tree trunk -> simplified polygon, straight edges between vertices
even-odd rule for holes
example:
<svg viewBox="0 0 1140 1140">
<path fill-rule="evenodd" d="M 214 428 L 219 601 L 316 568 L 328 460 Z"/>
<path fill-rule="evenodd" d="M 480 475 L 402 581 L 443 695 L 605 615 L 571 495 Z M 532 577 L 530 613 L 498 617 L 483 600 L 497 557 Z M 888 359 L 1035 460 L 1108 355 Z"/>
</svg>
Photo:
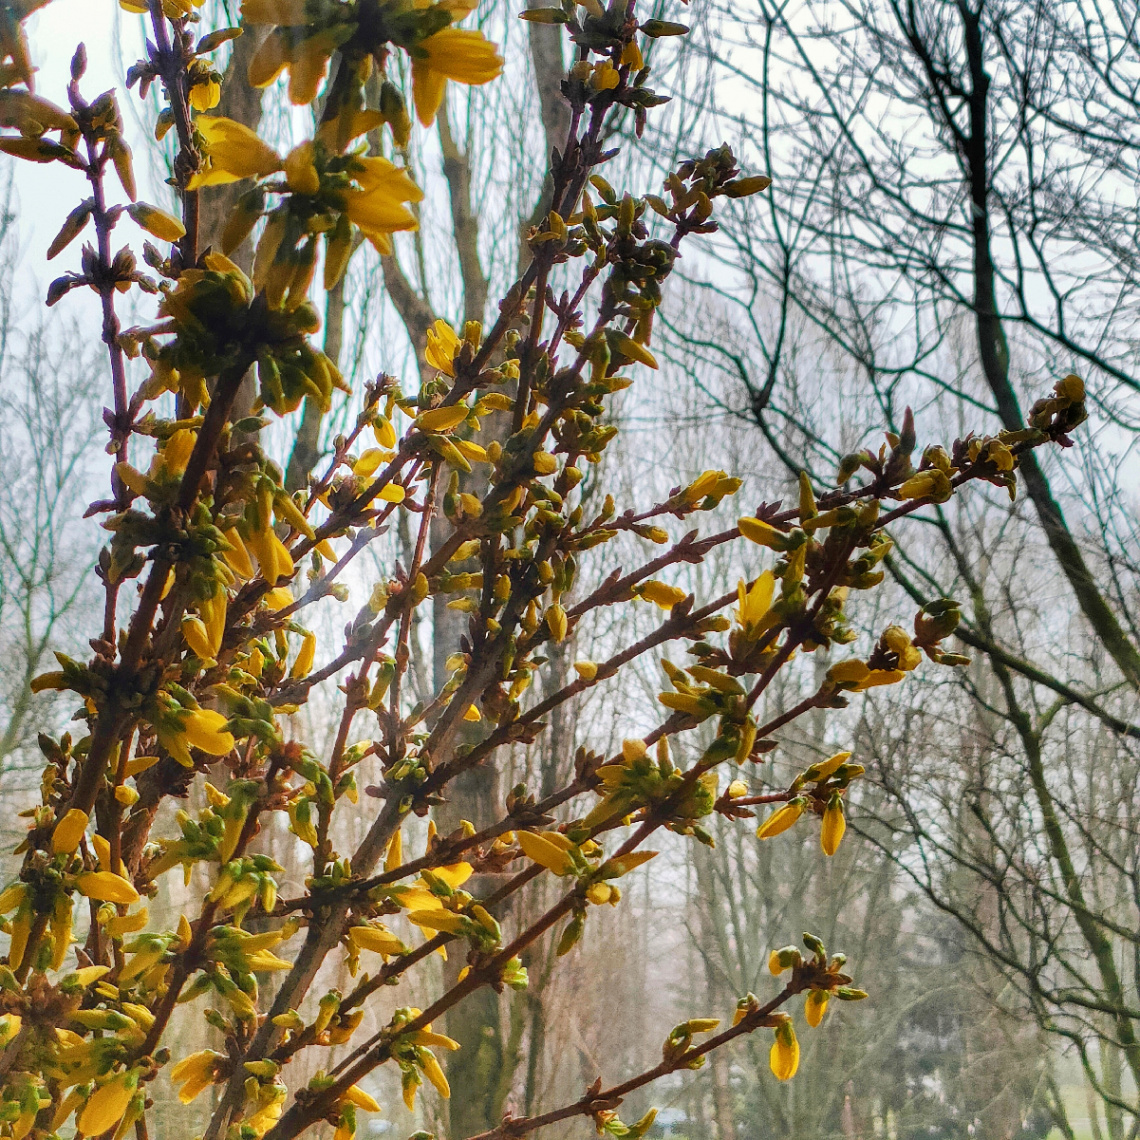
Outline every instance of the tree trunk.
<svg viewBox="0 0 1140 1140">
<path fill-rule="evenodd" d="M 1015 431 L 1025 428 L 1025 419 L 1009 377 L 1009 351 L 997 302 L 995 268 L 992 255 L 989 204 L 990 185 L 988 120 L 990 79 L 985 69 L 980 6 L 976 13 L 961 5 L 965 43 L 972 84 L 969 104 L 970 134 L 962 139 L 961 150 L 969 182 L 973 222 L 974 313 L 982 368 L 1005 429 Z M 1099 590 L 1035 455 L 1030 451 L 1021 458 L 1021 479 L 1035 508 L 1050 547 L 1068 581 L 1080 609 L 1129 683 L 1140 690 L 1140 656 Z"/>
</svg>

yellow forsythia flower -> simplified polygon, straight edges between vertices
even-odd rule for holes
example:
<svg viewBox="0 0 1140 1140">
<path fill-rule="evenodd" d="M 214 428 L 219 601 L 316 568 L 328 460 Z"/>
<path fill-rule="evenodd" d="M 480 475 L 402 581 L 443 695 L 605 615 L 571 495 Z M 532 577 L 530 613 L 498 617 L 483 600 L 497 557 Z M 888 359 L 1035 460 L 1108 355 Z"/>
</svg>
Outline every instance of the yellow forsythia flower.
<svg viewBox="0 0 1140 1140">
<path fill-rule="evenodd" d="M 136 202 L 127 206 L 126 211 L 137 224 L 161 241 L 172 242 L 180 240 L 186 233 L 184 225 L 178 218 L 156 207 L 143 202 Z"/>
<path fill-rule="evenodd" d="M 590 83 L 595 90 L 602 91 L 616 88 L 620 80 L 619 74 L 610 61 L 606 59 L 594 65 Z"/>
<path fill-rule="evenodd" d="M 806 800 L 801 797 L 796 797 L 779 808 L 762 823 L 757 831 L 757 837 L 761 839 L 767 839 L 778 835 L 792 827 L 802 814 L 806 806 Z"/>
<path fill-rule="evenodd" d="M 283 168 L 289 188 L 292 192 L 307 195 L 315 195 L 320 189 L 320 179 L 315 163 L 315 144 L 310 140 L 294 148 L 284 159 Z"/>
<path fill-rule="evenodd" d="M 503 60 L 495 48 L 478 30 L 453 28 L 445 28 L 420 43 L 415 51 L 412 64 L 413 94 L 417 117 L 424 126 L 431 126 L 443 100 L 447 79 L 471 85 L 481 85 L 495 79 L 502 70 Z"/>
<path fill-rule="evenodd" d="M 771 607 L 774 590 L 775 579 L 771 570 L 765 570 L 756 580 L 751 587 L 747 587 L 742 579 L 738 584 L 738 600 L 737 619 L 740 625 L 746 628 L 757 625 L 768 613 Z"/>
<path fill-rule="evenodd" d="M 449 376 L 454 377 L 454 368 L 453 361 L 461 346 L 460 339 L 448 323 L 441 319 L 436 321 L 427 332 L 427 345 L 425 351 L 425 358 L 430 365 Z"/>
<path fill-rule="evenodd" d="M 18 907 L 25 899 L 27 892 L 27 885 L 21 882 L 17 882 L 4 889 L 0 894 L 0 914 L 6 913 Z"/>
<path fill-rule="evenodd" d="M 205 623 L 201 619 L 188 614 L 181 621 L 181 631 L 184 639 L 195 655 L 205 661 L 213 661 L 214 657 Z"/>
<path fill-rule="evenodd" d="M 443 1098 L 449 1098 L 451 1094 L 450 1086 L 438 1061 L 430 1051 L 424 1049 L 420 1055 L 424 1074 Z"/>
<path fill-rule="evenodd" d="M 814 1028 L 818 1027 L 826 1012 L 830 996 L 827 990 L 811 990 L 805 1001 L 804 1014 L 808 1025 Z"/>
<path fill-rule="evenodd" d="M 217 1063 L 225 1058 L 220 1054 L 207 1049 L 190 1055 L 173 1067 L 170 1074 L 172 1082 L 183 1085 L 177 1094 L 181 1103 L 188 1104 L 214 1082 Z"/>
<path fill-rule="evenodd" d="M 103 925 L 108 935 L 114 939 L 130 933 L 136 933 L 146 928 L 149 918 L 148 908 L 144 906 L 136 913 L 109 918 Z"/>
<path fill-rule="evenodd" d="M 353 465 L 353 474 L 362 479 L 369 479 L 379 468 L 381 464 L 391 458 L 391 453 L 379 448 L 369 448 L 363 452 Z"/>
<path fill-rule="evenodd" d="M 226 754 L 234 748 L 234 737 L 224 727 L 227 718 L 217 710 L 198 709 L 189 711 L 183 723 L 183 733 L 187 741 L 193 746 L 211 755 L 221 756 Z"/>
<path fill-rule="evenodd" d="M 344 1095 L 344 1099 L 358 1107 L 371 1112 L 381 1112 L 381 1107 L 376 1100 L 357 1085 L 352 1085 Z"/>
<path fill-rule="evenodd" d="M 58 822 L 52 834 L 51 843 L 53 853 L 58 853 L 70 854 L 76 850 L 89 822 L 88 814 L 78 808 L 72 808 Z"/>
<path fill-rule="evenodd" d="M 471 876 L 474 868 L 467 861 L 454 864 L 435 868 L 429 873 L 434 877 L 443 881 L 453 890 L 463 885 Z"/>
<path fill-rule="evenodd" d="M 423 928 L 455 934 L 461 934 L 466 927 L 464 917 L 441 908 L 434 909 L 410 911 L 407 916 L 410 922 Z"/>
<path fill-rule="evenodd" d="M 391 503 L 402 503 L 407 495 L 404 487 L 397 483 L 391 483 L 386 485 L 377 492 L 377 497 L 383 501 Z"/>
<path fill-rule="evenodd" d="M 349 930 L 348 937 L 354 946 L 387 956 L 403 954 L 408 950 L 402 941 L 384 927 L 364 926 L 356 926 Z"/>
<path fill-rule="evenodd" d="M 415 420 L 415 426 L 423 431 L 432 432 L 442 432 L 451 430 L 466 419 L 470 412 L 470 408 L 463 402 L 457 404 L 433 408 L 420 413 Z"/>
<path fill-rule="evenodd" d="M 837 851 L 844 834 L 846 826 L 842 797 L 837 792 L 832 794 L 824 812 L 821 831 L 821 847 L 826 855 L 833 856 Z"/>
<path fill-rule="evenodd" d="M 583 660 L 574 663 L 573 667 L 580 677 L 587 682 L 591 682 L 597 677 L 598 667 L 595 662 Z"/>
<path fill-rule="evenodd" d="M 673 606 L 684 600 L 687 595 L 685 591 L 677 587 L 660 582 L 651 580 L 642 584 L 638 589 L 639 595 L 649 601 L 654 603 L 664 610 L 671 610 Z"/>
<path fill-rule="evenodd" d="M 216 80 L 208 79 L 192 86 L 189 93 L 189 102 L 194 109 L 200 112 L 204 112 L 212 109 L 218 105 L 221 95 L 221 86 Z"/>
<path fill-rule="evenodd" d="M 205 627 L 209 646 L 211 651 L 209 656 L 216 657 L 221 645 L 225 628 L 227 609 L 227 597 L 224 589 L 219 589 L 214 596 L 199 602 L 197 607 Z"/>
<path fill-rule="evenodd" d="M 414 1044 L 445 1048 L 449 1051 L 456 1051 L 461 1048 L 460 1043 L 445 1035 L 433 1032 L 428 1028 L 416 1032 L 412 1038 Z"/>
<path fill-rule="evenodd" d="M 853 659 L 836 663 L 830 668 L 827 675 L 830 680 L 839 683 L 858 683 L 863 681 L 871 672 L 868 666 L 862 660 Z"/>
<path fill-rule="evenodd" d="M 316 635 L 311 632 L 306 632 L 301 647 L 290 671 L 290 676 L 297 680 L 311 673 L 314 662 L 316 645 Z"/>
<path fill-rule="evenodd" d="M 267 591 L 263 597 L 263 601 L 269 609 L 274 611 L 282 609 L 293 603 L 294 599 L 292 593 L 289 588 L 283 586 Z"/>
<path fill-rule="evenodd" d="M 195 127 L 205 141 L 205 167 L 191 178 L 187 189 L 194 189 L 257 177 L 262 177 L 281 169 L 282 159 L 275 150 L 261 140 L 256 133 L 244 125 L 226 117 L 201 115 L 195 119 Z"/>
<path fill-rule="evenodd" d="M 350 169 L 359 188 L 345 190 L 340 194 L 342 209 L 379 253 L 391 254 L 390 235 L 395 232 L 415 230 L 418 224 L 415 217 L 403 203 L 420 201 L 424 194 L 404 169 L 381 157 L 356 158 Z"/>
<path fill-rule="evenodd" d="M 384 868 L 386 872 L 392 871 L 401 865 L 403 860 L 402 849 L 402 833 L 398 829 L 390 841 L 385 857 Z"/>
<path fill-rule="evenodd" d="M 281 958 L 266 949 L 260 949 L 246 954 L 246 961 L 251 971 L 260 972 L 268 972 L 292 969 L 293 963 Z"/>
<path fill-rule="evenodd" d="M 921 472 L 912 476 L 899 486 L 898 491 L 899 497 L 907 500 L 930 497 L 937 502 L 943 502 L 949 499 L 952 493 L 952 485 L 947 475 L 942 471 L 935 468 Z"/>
<path fill-rule="evenodd" d="M 491 461 L 485 448 L 475 442 L 454 437 L 450 442 L 467 460 L 479 462 L 490 463 Z"/>
<path fill-rule="evenodd" d="M 771 1071 L 781 1081 L 791 1080 L 798 1068 L 800 1051 L 790 1019 L 785 1019 L 777 1026 L 775 1032 L 775 1039 L 770 1049 L 769 1060 Z"/>
<path fill-rule="evenodd" d="M 738 527 L 742 535 L 749 540 L 759 545 L 780 551 L 786 549 L 786 535 L 770 524 L 755 518 L 743 517 L 738 520 Z"/>
<path fill-rule="evenodd" d="M 806 774 L 807 778 L 814 781 L 824 781 L 836 772 L 853 754 L 849 751 L 842 751 L 819 763 L 811 766 Z"/>
<path fill-rule="evenodd" d="M 76 886 L 80 893 L 89 898 L 97 900 L 127 905 L 138 902 L 140 897 L 132 884 L 121 876 L 109 871 L 94 871 L 81 873 L 76 880 Z"/>
<path fill-rule="evenodd" d="M 550 838 L 551 833 L 541 834 L 519 831 L 516 836 L 520 848 L 527 857 L 558 875 L 563 875 L 572 869 L 572 863 L 566 850 L 558 843 Z"/>
<path fill-rule="evenodd" d="M 98 1136 L 117 1125 L 124 1115 L 133 1096 L 137 1081 L 137 1075 L 132 1071 L 115 1076 L 95 1089 L 77 1121 L 79 1130 L 88 1136 Z"/>
<path fill-rule="evenodd" d="M 856 691 L 864 691 L 868 689 L 897 683 L 905 678 L 906 674 L 901 668 L 893 670 L 870 670 L 867 675 L 856 687 Z"/>
<path fill-rule="evenodd" d="M 261 572 L 269 584 L 275 585 L 281 577 L 291 577 L 294 572 L 294 565 L 291 555 L 273 530 L 269 528 L 267 519 L 266 529 L 250 534 L 245 541 L 245 546 L 257 558 Z"/>
<path fill-rule="evenodd" d="M 389 450 L 395 449 L 397 442 L 396 432 L 390 420 L 381 416 L 373 423 L 373 432 L 376 440 L 380 447 Z M 429 329 L 429 342 L 431 334 Z"/>
<path fill-rule="evenodd" d="M 248 580 L 254 576 L 254 568 L 244 542 L 236 529 L 232 528 L 224 533 L 224 537 L 231 549 L 222 552 L 222 556 L 229 567 L 240 577 Z"/>
</svg>

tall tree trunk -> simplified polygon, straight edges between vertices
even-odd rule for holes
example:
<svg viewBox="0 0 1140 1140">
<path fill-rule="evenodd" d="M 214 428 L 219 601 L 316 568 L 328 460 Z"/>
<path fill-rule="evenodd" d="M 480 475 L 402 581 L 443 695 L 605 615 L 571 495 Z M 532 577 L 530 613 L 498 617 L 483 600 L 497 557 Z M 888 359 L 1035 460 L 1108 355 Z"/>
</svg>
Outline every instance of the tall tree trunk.
<svg viewBox="0 0 1140 1140">
<path fill-rule="evenodd" d="M 988 124 L 990 79 L 985 67 L 982 21 L 983 4 L 974 10 L 961 3 L 964 38 L 972 85 L 969 102 L 970 135 L 960 138 L 960 148 L 969 181 L 973 223 L 974 314 L 982 369 L 1006 430 L 1016 431 L 1025 427 L 1025 419 L 1009 377 L 1009 352 L 997 300 L 995 267 L 991 249 L 989 141 Z M 1023 455 L 1020 466 L 1022 481 L 1032 501 L 1050 547 L 1068 581 L 1080 609 L 1129 683 L 1140 690 L 1140 655 L 1099 590 L 1034 452 Z"/>
<path fill-rule="evenodd" d="M 243 35 L 233 41 L 233 48 L 223 79 L 221 100 L 214 114 L 235 120 L 256 131 L 262 118 L 262 92 L 249 84 L 247 78 L 248 66 L 270 29 L 263 25 L 244 25 Z M 201 190 L 199 197 L 199 251 L 205 251 L 208 247 L 219 248 L 221 233 L 240 195 L 249 188 L 247 182 L 239 181 Z M 239 419 L 252 409 L 255 393 L 253 369 L 244 378 L 235 403 L 234 420 Z M 247 274 L 251 273 L 253 261 L 253 244 L 248 238 L 228 256 Z"/>
</svg>

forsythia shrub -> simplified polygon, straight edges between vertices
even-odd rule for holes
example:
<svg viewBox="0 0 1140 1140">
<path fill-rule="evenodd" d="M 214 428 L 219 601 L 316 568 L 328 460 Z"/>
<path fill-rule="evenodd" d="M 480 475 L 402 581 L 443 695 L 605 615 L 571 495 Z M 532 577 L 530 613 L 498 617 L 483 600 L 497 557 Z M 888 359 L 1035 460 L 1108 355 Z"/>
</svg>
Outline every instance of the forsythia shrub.
<svg viewBox="0 0 1140 1140">
<path fill-rule="evenodd" d="M 286 1139 L 326 1121 L 346 1140 L 378 1105 L 358 1084 L 379 1065 L 397 1065 L 409 1104 L 425 1078 L 442 1097 L 450 1090 L 436 1053 L 457 1045 L 431 1026 L 480 987 L 527 986 L 520 953 L 552 928 L 565 954 L 580 937 L 592 906 L 620 904 L 619 878 L 654 856 L 644 845 L 661 829 L 711 842 L 702 822 L 714 812 L 740 821 L 773 804 L 758 833 L 768 839 L 815 814 L 828 856 L 844 837 L 844 793 L 864 769 L 846 751 L 806 769 L 785 791 L 757 797 L 721 770 L 764 760 L 784 726 L 814 709 L 843 707 L 847 694 L 901 681 L 924 661 L 953 666 L 965 660 L 941 648 L 959 617 L 947 599 L 884 631 L 869 653 L 833 663 L 820 687 L 763 724 L 753 710 L 794 655 L 851 644 L 848 597 L 879 586 L 890 524 L 980 478 L 1012 489 L 1020 453 L 1064 434 L 1084 417 L 1082 383 L 1067 376 L 1021 431 L 917 450 L 911 418 L 879 448 L 844 458 L 835 488 L 819 492 L 803 477 L 797 506 L 763 505 L 726 532 L 671 538 L 661 523 L 692 519 L 738 491 L 740 481 L 712 469 L 661 502 L 584 509 L 579 485 L 618 431 L 606 418 L 612 396 L 650 368 L 654 314 L 682 243 L 715 229 L 715 203 L 764 190 L 768 179 L 741 175 L 727 146 L 679 165 L 658 196 L 617 192 L 602 175 L 616 127 L 640 130 L 662 97 L 649 88 L 641 37 L 684 33 L 683 25 L 639 21 L 633 0 L 531 9 L 523 17 L 564 26 L 576 55 L 563 84 L 571 127 L 554 161 L 549 216 L 526 237 L 533 258 L 488 325 L 434 325 L 425 352 L 435 378 L 407 392 L 389 375 L 365 386 L 357 419 L 307 490 L 291 496 L 257 438 L 263 419 L 233 413 L 242 378 L 255 369 L 260 411 L 289 417 L 305 399 L 326 407 L 347 385 L 310 338 L 320 322 L 307 297 L 318 264 L 331 287 L 363 237 L 384 254 L 394 233 L 414 228 L 421 188 L 374 140 L 383 132 L 399 155 L 413 127 L 390 61 L 406 55 L 415 117 L 430 124 L 451 82 L 490 83 L 503 63 L 458 0 L 243 0 L 243 23 L 273 26 L 249 69 L 257 86 L 287 72 L 291 100 L 321 108 L 313 137 L 282 156 L 247 127 L 212 113 L 221 93 L 210 55 L 241 29 L 198 30 L 197 0 L 121 0 L 148 21 L 148 56 L 131 69 L 130 84 L 166 92 L 157 131 L 175 130 L 180 218 L 138 200 L 116 93 L 85 101 L 83 48 L 74 54 L 66 111 L 35 92 L 21 21 L 46 0 L 10 0 L 0 12 L 2 151 L 83 172 L 90 193 L 65 220 L 51 256 L 92 226 L 79 268 L 51 285 L 49 304 L 80 287 L 100 296 L 110 373 L 109 448 L 115 459 L 110 497 L 93 505 L 111 538 L 98 563 L 106 615 L 89 661 L 65 659 L 34 684 L 75 694 L 81 731 L 41 742 L 46 761 L 17 879 L 0 893 L 9 950 L 0 974 L 0 1127 L 5 1137 L 146 1134 L 150 1085 L 164 1068 L 186 1102 L 217 1085 L 207 1137 Z M 493 825 L 430 835 L 425 853 L 404 852 L 401 823 L 430 813 L 460 774 L 536 741 L 552 711 L 672 642 L 690 657 L 686 668 L 668 662 L 659 727 L 608 757 L 579 750 L 571 782 L 542 799 L 516 787 Z M 770 954 L 782 989 L 742 997 L 724 1029 L 711 1017 L 677 1025 L 653 1070 L 494 1130 L 510 1137 L 581 1114 L 614 1136 L 642 1136 L 652 1117 L 625 1126 L 615 1113 L 624 1095 L 744 1034 L 772 1030 L 771 1071 L 790 1080 L 800 1057 L 789 1006 L 802 993 L 807 1024 L 818 1025 L 831 999 L 859 1000 L 843 961 L 811 936 Z M 566 641 L 586 615 L 640 597 L 662 608 L 656 631 L 602 660 L 577 661 L 573 678 L 541 701 L 527 694 L 549 643 Z M 335 646 L 321 645 L 303 623 L 307 606 L 336 590 L 348 564 L 403 511 L 415 542 L 412 563 L 391 568 Z M 426 706 L 407 697 L 413 613 L 440 592 L 467 618 L 442 688 Z M 467 959 L 458 981 L 423 1009 L 406 1007 L 365 1040 L 354 1037 L 370 997 L 445 946 Z M 741 539 L 754 574 L 725 596 L 699 600 L 656 576 Z M 285 900 L 258 837 L 276 814 L 313 853 L 304 894 Z M 281 725 L 321 685 L 339 686 L 340 720 L 330 751 L 316 756 Z M 161 877 L 205 867 L 212 887 L 175 929 L 157 928 L 146 909 Z M 626 532 L 661 548 L 633 570 L 583 582 L 580 556 Z M 247 181 L 217 250 L 198 248 L 198 190 L 224 181 Z M 560 897 L 534 924 L 503 930 L 502 904 L 543 874 L 560 879 Z M 187 1056 L 168 1032 L 176 1005 L 198 1002 L 220 1045 Z M 122 330 L 115 299 L 135 286 L 158 299 L 153 324 Z M 669 739 L 709 722 L 711 742 L 687 770 L 672 763 Z M 358 981 L 347 994 L 311 992 L 319 966 L 341 955 Z M 290 1080 L 292 1060 L 340 1045 L 338 1058 L 301 1087 Z M 355 851 L 333 849 L 336 813 L 359 813 L 368 825 Z M 178 811 L 176 831 L 155 827 L 162 804 L 195 786 L 201 811 Z M 111 244 L 127 218 L 152 236 L 141 256 Z M 482 868 L 510 872 L 491 895 L 475 898 L 463 885 Z M 256 232 L 250 277 L 226 255 Z M 259 993 L 270 973 L 280 976 L 271 1002 Z"/>
</svg>

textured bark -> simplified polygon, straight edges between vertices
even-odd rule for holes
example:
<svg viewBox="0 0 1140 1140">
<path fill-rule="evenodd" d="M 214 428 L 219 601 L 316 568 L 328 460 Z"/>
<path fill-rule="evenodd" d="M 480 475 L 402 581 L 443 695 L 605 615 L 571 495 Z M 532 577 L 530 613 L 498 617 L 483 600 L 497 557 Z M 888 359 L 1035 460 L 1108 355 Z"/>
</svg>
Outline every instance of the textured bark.
<svg viewBox="0 0 1140 1140">
<path fill-rule="evenodd" d="M 483 321 L 486 309 L 489 284 L 481 264 L 478 247 L 479 225 L 471 201 L 471 170 L 467 157 L 453 138 L 445 99 L 438 117 L 438 124 L 444 163 L 444 174 L 449 187 L 453 230 L 463 288 L 464 306 L 464 319 L 468 321 Z"/>
<path fill-rule="evenodd" d="M 312 399 L 307 398 L 285 475 L 285 488 L 291 493 L 306 486 L 310 475 L 319 457 L 320 428 L 324 413 Z M 326 356 L 339 366 L 342 348 L 345 311 L 345 277 L 343 276 L 326 296 L 324 350 Z"/>
<path fill-rule="evenodd" d="M 233 49 L 224 76 L 221 101 L 211 114 L 230 118 L 256 131 L 262 118 L 262 91 L 249 86 L 246 69 L 265 37 L 268 27 L 247 25 L 242 36 L 233 41 Z M 203 189 L 200 193 L 200 228 L 199 249 L 204 250 L 211 245 L 217 248 L 221 232 L 238 197 L 249 188 L 248 182 L 240 181 Z M 253 252 L 252 243 L 248 239 L 229 256 L 248 274 L 252 266 Z"/>
<path fill-rule="evenodd" d="M 570 107 L 561 90 L 565 72 L 565 66 L 562 47 L 564 34 L 560 26 L 529 22 L 527 26 L 530 51 L 548 153 L 553 149 L 564 145 L 570 123 Z M 530 0 L 529 7 L 543 7 L 541 0 Z"/>
<path fill-rule="evenodd" d="M 527 22 L 528 40 L 546 150 L 548 167 L 540 196 L 529 216 L 520 221 L 519 273 L 530 263 L 530 250 L 525 240 L 527 231 L 548 213 L 552 183 L 550 174 L 553 152 L 565 146 L 571 119 L 569 105 L 562 93 L 561 87 L 566 72 L 562 44 L 563 33 L 560 26 Z M 528 7 L 544 7 L 544 0 L 528 0 Z"/>
</svg>

